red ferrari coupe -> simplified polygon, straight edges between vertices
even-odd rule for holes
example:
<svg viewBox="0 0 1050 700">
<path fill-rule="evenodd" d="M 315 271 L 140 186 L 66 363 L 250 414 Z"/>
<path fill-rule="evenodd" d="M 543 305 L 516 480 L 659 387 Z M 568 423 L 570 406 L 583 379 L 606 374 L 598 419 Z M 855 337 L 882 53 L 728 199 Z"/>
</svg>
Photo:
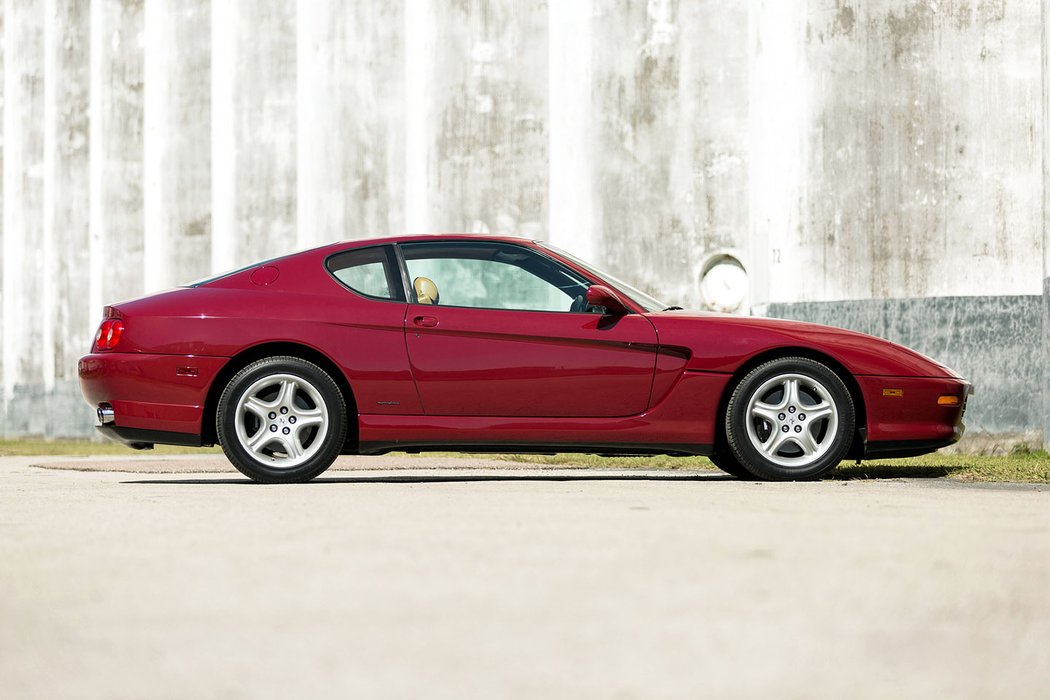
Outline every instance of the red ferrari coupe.
<svg viewBox="0 0 1050 700">
<path fill-rule="evenodd" d="M 200 446 L 218 443 L 238 470 L 258 482 L 300 482 L 318 476 L 340 455 L 432 450 L 705 455 L 730 475 L 775 480 L 816 479 L 843 459 L 919 455 L 959 441 L 969 384 L 948 368 L 904 347 L 856 332 L 797 322 L 687 311 L 669 306 L 544 243 L 509 237 L 450 235 L 403 237 L 339 243 L 264 262 L 166 292 L 107 307 L 90 354 L 78 362 L 84 397 L 97 412 L 102 433 L 137 449 L 158 443 Z"/>
</svg>

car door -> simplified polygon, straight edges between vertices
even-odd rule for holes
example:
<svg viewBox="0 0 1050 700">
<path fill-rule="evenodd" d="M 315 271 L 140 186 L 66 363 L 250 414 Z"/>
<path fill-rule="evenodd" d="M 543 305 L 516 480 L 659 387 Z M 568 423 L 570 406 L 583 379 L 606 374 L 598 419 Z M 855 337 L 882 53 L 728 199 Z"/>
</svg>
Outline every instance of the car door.
<svg viewBox="0 0 1050 700">
<path fill-rule="evenodd" d="M 584 297 L 589 281 L 551 258 L 522 245 L 501 242 L 443 241 L 400 244 L 400 248 L 412 294 L 406 320 L 406 343 L 412 371 L 425 413 L 430 415 L 530 417 L 604 417 L 634 415 L 646 410 L 653 378 L 657 338 L 653 325 L 642 315 L 605 316 L 587 309 Z"/>
<path fill-rule="evenodd" d="M 325 262 L 330 276 L 346 289 L 345 296 L 334 298 L 334 303 L 323 311 L 328 324 L 328 341 L 326 348 L 332 359 L 343 369 L 351 383 L 358 412 L 370 414 L 419 414 L 422 410 L 414 380 L 411 373 L 404 341 L 404 329 L 407 301 L 397 254 L 392 244 L 349 249 L 331 256 Z"/>
</svg>

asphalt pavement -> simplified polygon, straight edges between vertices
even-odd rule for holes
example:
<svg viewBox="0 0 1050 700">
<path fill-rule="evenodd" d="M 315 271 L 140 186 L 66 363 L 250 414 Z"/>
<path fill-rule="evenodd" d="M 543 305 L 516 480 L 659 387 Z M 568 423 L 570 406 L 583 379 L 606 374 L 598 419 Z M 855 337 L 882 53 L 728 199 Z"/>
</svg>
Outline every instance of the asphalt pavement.
<svg viewBox="0 0 1050 700">
<path fill-rule="evenodd" d="M 707 471 L 542 469 L 496 462 L 392 458 L 347 462 L 308 485 L 253 485 L 214 456 L 170 459 L 167 469 L 116 459 L 0 458 L 0 698 L 194 698 L 325 697 L 390 698 L 1048 698 L 1050 687 L 1050 492 L 1044 487 L 970 485 L 943 480 L 836 481 L 793 484 L 743 482 Z"/>
</svg>

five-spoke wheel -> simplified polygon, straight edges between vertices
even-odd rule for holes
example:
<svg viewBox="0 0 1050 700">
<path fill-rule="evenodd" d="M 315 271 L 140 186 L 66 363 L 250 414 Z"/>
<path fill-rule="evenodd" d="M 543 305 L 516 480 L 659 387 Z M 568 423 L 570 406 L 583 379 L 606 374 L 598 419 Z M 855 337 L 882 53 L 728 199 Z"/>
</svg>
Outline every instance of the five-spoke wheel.
<svg viewBox="0 0 1050 700">
<path fill-rule="evenodd" d="M 767 362 L 746 375 L 733 392 L 727 410 L 725 426 L 729 452 L 747 471 L 761 478 L 777 480 L 807 479 L 816 478 L 833 468 L 842 459 L 851 442 L 854 425 L 854 407 L 848 390 L 835 372 L 823 364 L 807 358 L 791 357 Z"/>
<path fill-rule="evenodd" d="M 303 481 L 310 479 L 327 469 L 340 451 L 346 431 L 346 411 L 343 397 L 331 377 L 316 365 L 296 357 L 272 357 L 255 362 L 238 372 L 228 383 L 219 401 L 216 417 L 217 435 L 226 455 L 240 471 L 256 481 L 269 483 Z"/>
</svg>

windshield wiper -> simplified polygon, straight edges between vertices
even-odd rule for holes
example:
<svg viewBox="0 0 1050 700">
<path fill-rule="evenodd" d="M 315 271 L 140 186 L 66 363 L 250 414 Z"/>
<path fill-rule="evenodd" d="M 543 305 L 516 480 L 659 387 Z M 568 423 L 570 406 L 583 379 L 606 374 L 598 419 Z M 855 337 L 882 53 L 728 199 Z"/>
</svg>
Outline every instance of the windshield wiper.
<svg viewBox="0 0 1050 700">
<path fill-rule="evenodd" d="M 684 310 L 683 307 L 679 306 L 670 306 L 663 309 L 661 310 L 663 311 L 667 311 Z"/>
</svg>

